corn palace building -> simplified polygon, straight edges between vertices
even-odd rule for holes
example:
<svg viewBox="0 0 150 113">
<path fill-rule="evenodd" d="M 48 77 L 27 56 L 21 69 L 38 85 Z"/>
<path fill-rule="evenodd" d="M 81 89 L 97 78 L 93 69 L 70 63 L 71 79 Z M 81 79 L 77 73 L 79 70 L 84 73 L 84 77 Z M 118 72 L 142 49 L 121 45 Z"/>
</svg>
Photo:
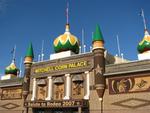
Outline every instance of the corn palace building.
<svg viewBox="0 0 150 113">
<path fill-rule="evenodd" d="M 51 55 L 49 60 L 37 62 L 33 60 L 34 56 L 32 44 L 30 44 L 25 57 L 24 62 L 24 78 L 17 77 L 19 69 L 15 66 L 15 60 L 13 59 L 11 63 L 5 70 L 5 75 L 1 76 L 0 85 L 0 113 L 136 113 L 149 113 L 150 109 L 150 59 L 150 40 L 150 36 L 146 28 L 143 40 L 138 44 L 138 49 L 139 53 L 138 56 L 139 60 L 135 61 L 130 61 L 111 55 L 107 53 L 104 47 L 104 41 L 102 33 L 98 24 L 92 38 L 92 51 L 87 53 L 79 54 L 79 41 L 77 37 L 71 34 L 69 25 L 67 22 L 65 30 L 65 33 L 61 35 L 54 40 L 54 47 L 55 53 Z"/>
</svg>

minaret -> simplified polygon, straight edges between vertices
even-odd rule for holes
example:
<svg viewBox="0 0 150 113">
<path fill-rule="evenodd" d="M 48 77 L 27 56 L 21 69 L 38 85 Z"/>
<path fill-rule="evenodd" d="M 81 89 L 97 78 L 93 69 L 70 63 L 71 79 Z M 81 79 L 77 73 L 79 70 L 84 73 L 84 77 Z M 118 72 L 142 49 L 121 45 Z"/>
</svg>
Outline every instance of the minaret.
<svg viewBox="0 0 150 113">
<path fill-rule="evenodd" d="M 24 61 L 25 71 L 24 72 L 24 76 L 23 91 L 23 96 L 25 100 L 29 92 L 30 80 L 30 76 L 31 66 L 33 61 L 34 55 L 33 50 L 32 43 L 30 43 L 29 47 L 28 47 L 26 55 Z"/>
<path fill-rule="evenodd" d="M 92 40 L 93 46 L 92 51 L 94 54 L 94 71 L 95 83 L 95 87 L 100 100 L 102 101 L 103 96 L 105 88 L 105 76 L 104 78 L 103 74 L 105 71 L 105 65 L 104 50 L 105 52 L 104 46 L 104 42 L 103 38 L 99 25 L 97 25 L 96 28 L 96 30 L 93 35 L 93 42 Z"/>
</svg>

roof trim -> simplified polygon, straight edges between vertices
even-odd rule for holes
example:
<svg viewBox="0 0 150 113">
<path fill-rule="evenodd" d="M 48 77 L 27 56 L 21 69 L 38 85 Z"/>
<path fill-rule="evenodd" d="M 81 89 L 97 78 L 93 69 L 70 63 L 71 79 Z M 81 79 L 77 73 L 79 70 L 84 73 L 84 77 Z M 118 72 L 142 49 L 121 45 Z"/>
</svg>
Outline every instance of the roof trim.
<svg viewBox="0 0 150 113">
<path fill-rule="evenodd" d="M 125 71 L 113 73 L 107 73 L 109 74 L 105 73 L 104 76 L 106 76 L 116 75 L 129 73 L 141 72 L 146 71 L 150 71 L 150 68 L 146 68 L 148 69 L 135 70 L 129 71 Z"/>
</svg>

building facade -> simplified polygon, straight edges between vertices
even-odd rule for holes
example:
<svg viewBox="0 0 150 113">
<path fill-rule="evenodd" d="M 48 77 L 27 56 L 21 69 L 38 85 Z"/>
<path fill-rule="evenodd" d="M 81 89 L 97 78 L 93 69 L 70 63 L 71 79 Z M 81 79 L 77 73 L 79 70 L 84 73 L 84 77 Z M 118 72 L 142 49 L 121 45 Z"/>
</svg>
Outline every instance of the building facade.
<svg viewBox="0 0 150 113">
<path fill-rule="evenodd" d="M 54 40 L 54 47 L 55 53 L 51 55 L 50 59 L 46 61 L 34 62 L 34 57 L 32 44 L 30 44 L 25 57 L 24 62 L 25 69 L 24 72 L 24 77 L 22 78 L 17 77 L 17 73 L 18 69 L 16 68 L 14 59 L 11 65 L 6 68 L 5 73 L 0 82 L 0 113 L 65 113 L 136 113 L 149 113 L 150 107 L 150 66 L 149 68 L 150 61 L 146 55 L 149 54 L 150 46 L 148 46 L 150 37 L 147 30 L 145 32 L 145 36 L 143 40 L 138 47 L 140 58 L 146 58 L 141 60 L 135 61 L 129 61 L 112 56 L 105 52 L 104 44 L 104 40 L 100 29 L 97 24 L 93 37 L 92 43 L 93 47 L 91 52 L 87 53 L 79 54 L 79 42 L 77 38 L 70 33 L 70 27 L 67 22 L 65 33 L 61 35 Z"/>
</svg>

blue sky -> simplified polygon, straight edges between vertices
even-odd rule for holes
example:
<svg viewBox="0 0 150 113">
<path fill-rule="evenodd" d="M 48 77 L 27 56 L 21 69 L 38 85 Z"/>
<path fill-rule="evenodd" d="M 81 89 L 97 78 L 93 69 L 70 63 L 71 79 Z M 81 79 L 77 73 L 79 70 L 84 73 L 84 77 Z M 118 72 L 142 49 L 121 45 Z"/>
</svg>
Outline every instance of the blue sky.
<svg viewBox="0 0 150 113">
<path fill-rule="evenodd" d="M 11 51 L 15 45 L 17 46 L 16 53 L 16 63 L 19 68 L 20 59 L 25 56 L 26 50 L 30 42 L 32 42 L 34 48 L 35 56 L 35 62 L 38 58 L 38 54 L 40 53 L 41 49 L 42 39 L 45 42 L 44 47 L 45 60 L 48 59 L 50 54 L 53 53 L 53 40 L 59 35 L 64 33 L 66 21 L 66 16 L 65 12 L 66 8 L 66 0 L 0 0 L 0 73 L 4 75 L 4 68 L 10 64 L 12 59 Z M 116 36 L 118 33 L 119 37 L 121 51 L 124 55 L 124 58 L 131 60 L 137 60 L 137 51 L 136 47 L 139 42 L 143 37 L 144 33 L 144 28 L 142 18 L 138 15 L 142 7 L 144 10 L 148 29 L 150 29 L 150 0 L 69 0 L 69 21 L 71 29 L 71 33 L 81 39 L 81 31 L 84 27 L 85 35 L 85 42 L 87 46 L 87 51 L 89 51 L 89 46 L 91 45 L 92 33 L 95 29 L 96 24 L 99 24 L 101 28 L 105 41 L 105 47 L 108 51 L 110 53 L 114 55 L 118 53 L 117 50 L 117 45 Z"/>
</svg>

